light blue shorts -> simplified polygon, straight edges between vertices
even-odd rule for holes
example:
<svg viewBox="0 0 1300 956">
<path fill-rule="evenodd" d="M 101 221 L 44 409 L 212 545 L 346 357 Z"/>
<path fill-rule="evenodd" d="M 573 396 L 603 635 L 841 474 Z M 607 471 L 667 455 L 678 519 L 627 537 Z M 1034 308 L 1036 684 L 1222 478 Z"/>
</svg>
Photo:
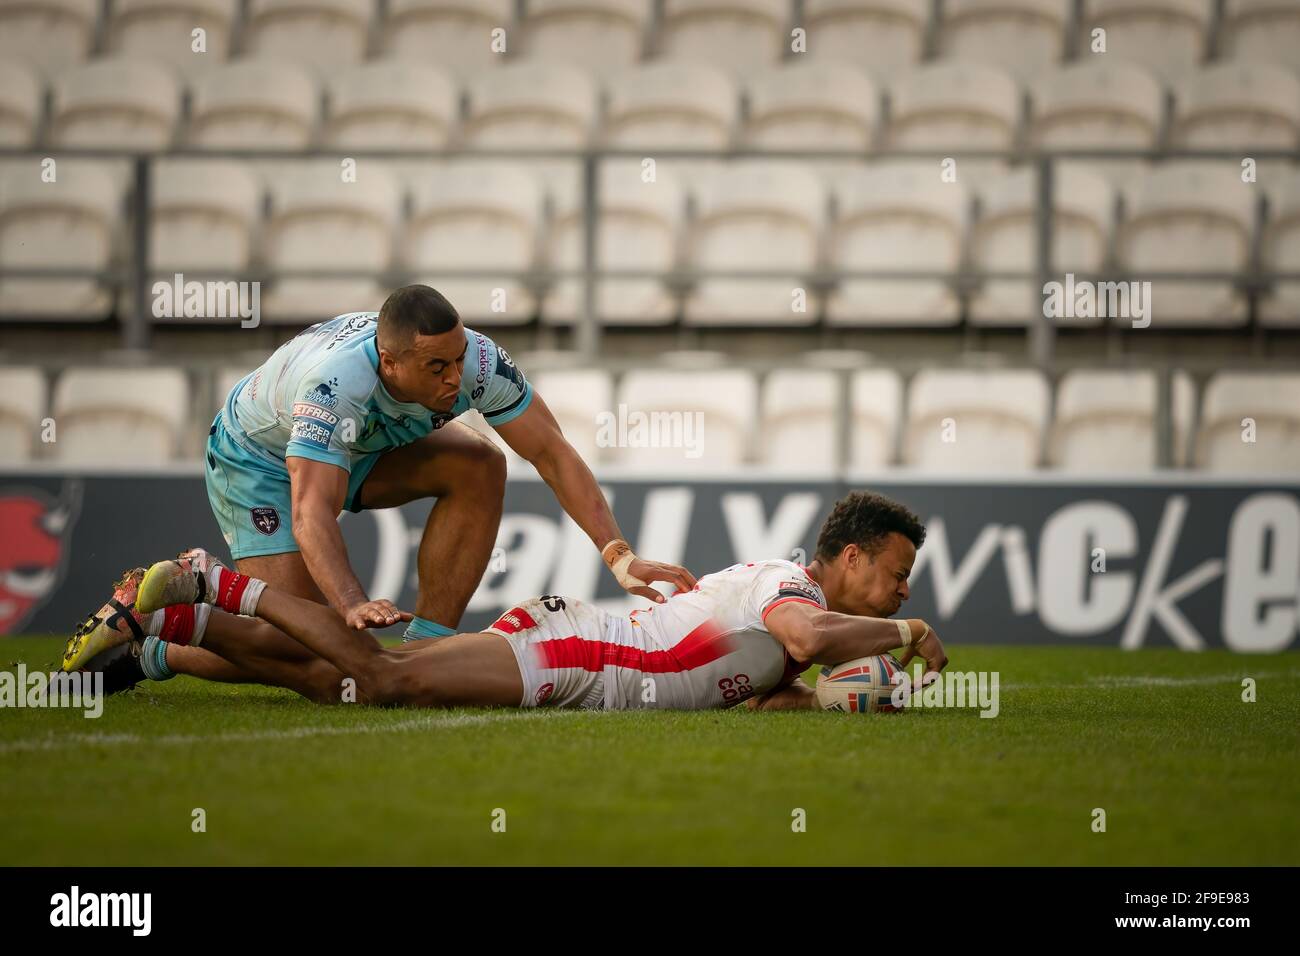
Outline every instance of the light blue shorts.
<svg viewBox="0 0 1300 956">
<path fill-rule="evenodd" d="M 245 440 L 232 435 L 224 424 L 223 413 L 218 413 L 211 427 L 205 454 L 205 481 L 210 504 L 233 559 L 298 551 L 291 527 L 291 487 L 288 472 L 283 465 L 267 461 L 264 455 L 250 448 Z M 377 452 L 354 461 L 349 478 L 344 509 L 353 512 L 360 511 L 356 499 L 360 487 L 382 453 Z"/>
</svg>

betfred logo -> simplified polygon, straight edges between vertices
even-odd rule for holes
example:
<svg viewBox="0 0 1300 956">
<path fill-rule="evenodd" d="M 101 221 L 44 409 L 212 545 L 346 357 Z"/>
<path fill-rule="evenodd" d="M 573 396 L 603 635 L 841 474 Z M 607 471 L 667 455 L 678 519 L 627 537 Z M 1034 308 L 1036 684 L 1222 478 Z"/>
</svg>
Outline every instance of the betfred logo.
<svg viewBox="0 0 1300 956">
<path fill-rule="evenodd" d="M 49 597 L 60 582 L 68 551 L 68 538 L 79 509 L 80 485 L 69 485 L 58 501 L 39 491 L 13 491 L 0 494 L 0 634 L 15 633 Z"/>
<path fill-rule="evenodd" d="M 554 683 L 548 682 L 539 687 L 536 693 L 536 702 L 539 707 L 552 696 L 554 689 Z"/>
</svg>

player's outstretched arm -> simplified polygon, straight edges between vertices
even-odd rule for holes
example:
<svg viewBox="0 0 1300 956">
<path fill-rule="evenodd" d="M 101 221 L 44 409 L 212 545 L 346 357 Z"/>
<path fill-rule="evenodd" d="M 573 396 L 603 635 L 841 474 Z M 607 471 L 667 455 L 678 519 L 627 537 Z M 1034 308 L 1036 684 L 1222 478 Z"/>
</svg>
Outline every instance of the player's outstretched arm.
<svg viewBox="0 0 1300 956">
<path fill-rule="evenodd" d="M 925 622 L 918 619 L 896 620 L 863 617 L 830 611 L 799 601 L 791 601 L 772 608 L 765 620 L 765 626 L 796 660 L 833 665 L 858 658 L 882 654 L 901 648 L 906 648 L 905 661 L 915 655 L 923 656 L 929 671 L 939 672 L 949 663 L 941 643 Z"/>
<path fill-rule="evenodd" d="M 796 676 L 790 684 L 749 700 L 746 705 L 753 710 L 793 710 L 816 709 L 816 698 L 815 691 Z"/>
</svg>

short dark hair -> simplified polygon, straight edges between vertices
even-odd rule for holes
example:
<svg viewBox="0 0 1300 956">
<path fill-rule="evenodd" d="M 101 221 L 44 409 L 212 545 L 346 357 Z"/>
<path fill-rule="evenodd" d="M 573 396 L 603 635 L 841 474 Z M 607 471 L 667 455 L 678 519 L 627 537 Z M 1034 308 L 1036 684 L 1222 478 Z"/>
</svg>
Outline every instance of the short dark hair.
<svg viewBox="0 0 1300 956">
<path fill-rule="evenodd" d="M 416 335 L 434 335 L 444 333 L 454 328 L 460 320 L 457 310 L 441 293 L 427 285 L 416 284 L 398 288 L 389 295 L 381 307 L 378 319 L 378 339 L 381 346 L 394 352 L 408 348 Z"/>
<path fill-rule="evenodd" d="M 851 492 L 836 503 L 821 529 L 817 544 L 817 557 L 829 561 L 837 557 L 847 545 L 854 544 L 871 555 L 878 553 L 885 545 L 885 539 L 892 531 L 902 534 L 918 548 L 924 543 L 926 529 L 915 514 L 903 505 L 884 496 L 870 492 Z"/>
</svg>

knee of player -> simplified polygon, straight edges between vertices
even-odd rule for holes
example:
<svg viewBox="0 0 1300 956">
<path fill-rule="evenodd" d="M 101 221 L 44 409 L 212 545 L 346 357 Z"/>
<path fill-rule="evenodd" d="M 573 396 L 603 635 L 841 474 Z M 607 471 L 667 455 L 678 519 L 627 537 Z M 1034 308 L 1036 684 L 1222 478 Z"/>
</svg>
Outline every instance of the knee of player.
<svg viewBox="0 0 1300 956">
<path fill-rule="evenodd" d="M 495 443 L 483 436 L 477 436 L 478 440 L 465 443 L 458 451 L 458 457 L 464 479 L 469 487 L 479 491 L 495 493 L 504 489 L 507 467 L 505 455 Z"/>
</svg>

